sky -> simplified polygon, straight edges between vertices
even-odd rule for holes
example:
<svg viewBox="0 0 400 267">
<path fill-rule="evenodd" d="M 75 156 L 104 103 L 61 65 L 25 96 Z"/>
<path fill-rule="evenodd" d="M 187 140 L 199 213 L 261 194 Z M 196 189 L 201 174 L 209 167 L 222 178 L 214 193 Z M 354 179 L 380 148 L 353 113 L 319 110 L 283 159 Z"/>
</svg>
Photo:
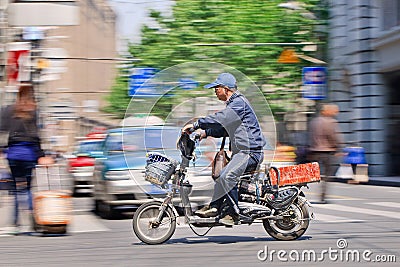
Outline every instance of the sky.
<svg viewBox="0 0 400 267">
<path fill-rule="evenodd" d="M 122 53 L 126 50 L 126 46 L 127 42 L 140 43 L 140 31 L 143 24 L 151 25 L 152 21 L 148 15 L 152 9 L 162 12 L 163 15 L 171 15 L 172 11 L 173 0 L 107 0 L 116 13 L 117 17 L 116 25 L 118 38 L 117 43 L 117 50 Z"/>
</svg>

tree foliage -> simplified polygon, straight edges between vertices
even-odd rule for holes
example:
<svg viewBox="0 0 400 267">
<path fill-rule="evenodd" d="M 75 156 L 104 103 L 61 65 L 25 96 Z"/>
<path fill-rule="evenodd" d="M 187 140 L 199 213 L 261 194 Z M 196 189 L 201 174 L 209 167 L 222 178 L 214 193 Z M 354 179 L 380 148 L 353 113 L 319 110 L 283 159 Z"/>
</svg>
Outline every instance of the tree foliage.
<svg viewBox="0 0 400 267">
<path fill-rule="evenodd" d="M 140 44 L 130 44 L 129 51 L 132 56 L 141 59 L 140 66 L 162 69 L 185 62 L 194 61 L 208 61 L 221 63 L 235 68 L 247 75 L 259 86 L 268 84 L 281 89 L 286 87 L 290 84 L 301 84 L 301 68 L 313 64 L 303 61 L 298 64 L 281 64 L 276 62 L 285 47 L 280 45 L 262 45 L 262 43 L 284 43 L 319 42 L 313 28 L 321 22 L 309 17 L 310 13 L 316 13 L 319 0 L 302 0 L 301 9 L 295 10 L 279 7 L 277 6 L 287 1 L 281 0 L 255 1 L 250 0 L 178 0 L 173 7 L 173 17 L 165 17 L 153 10 L 150 15 L 157 23 L 157 27 L 143 26 L 142 31 L 142 39 Z M 122 84 L 120 79 L 118 79 L 110 99 L 111 106 L 119 105 L 126 102 L 118 100 L 122 96 L 116 91 L 119 87 L 123 89 L 126 98 L 127 84 Z M 300 52 L 302 46 L 296 46 L 292 49 Z M 278 75 L 285 72 L 287 75 Z"/>
<path fill-rule="evenodd" d="M 127 74 L 124 70 L 120 70 L 119 75 L 116 79 L 113 86 L 112 86 L 110 95 L 107 96 L 108 106 L 102 111 L 115 114 L 117 117 L 122 118 L 124 117 L 126 109 L 130 102 L 130 98 L 127 93 L 128 87 L 128 79 Z"/>
</svg>

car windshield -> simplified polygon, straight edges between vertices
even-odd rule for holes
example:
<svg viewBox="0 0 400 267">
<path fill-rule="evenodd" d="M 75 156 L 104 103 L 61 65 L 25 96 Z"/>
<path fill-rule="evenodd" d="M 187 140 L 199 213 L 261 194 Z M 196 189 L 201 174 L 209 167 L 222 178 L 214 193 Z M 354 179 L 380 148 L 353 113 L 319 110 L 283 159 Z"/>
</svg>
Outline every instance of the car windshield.
<svg viewBox="0 0 400 267">
<path fill-rule="evenodd" d="M 84 142 L 80 143 L 78 151 L 78 153 L 89 153 L 95 151 L 101 151 L 102 140 L 99 141 L 91 142 Z"/>
<path fill-rule="evenodd" d="M 122 132 L 111 132 L 108 136 L 106 142 L 106 150 L 110 153 L 117 153 L 137 151 L 145 151 L 157 149 L 176 149 L 176 142 L 179 132 L 179 130 L 172 128 L 162 128 L 158 129 L 139 129 L 129 130 Z"/>
</svg>

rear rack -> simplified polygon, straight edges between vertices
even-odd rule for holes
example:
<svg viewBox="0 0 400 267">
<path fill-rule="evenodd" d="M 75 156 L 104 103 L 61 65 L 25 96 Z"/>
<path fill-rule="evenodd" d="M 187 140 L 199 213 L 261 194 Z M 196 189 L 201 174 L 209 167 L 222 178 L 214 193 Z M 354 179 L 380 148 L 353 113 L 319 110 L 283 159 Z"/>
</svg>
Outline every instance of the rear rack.
<svg viewBox="0 0 400 267">
<path fill-rule="evenodd" d="M 314 162 L 310 163 L 293 165 L 276 168 L 277 167 L 271 167 L 268 174 L 271 185 L 279 185 L 279 187 L 283 186 L 298 185 L 304 185 L 309 183 L 320 182 L 320 168 L 318 162 Z"/>
</svg>

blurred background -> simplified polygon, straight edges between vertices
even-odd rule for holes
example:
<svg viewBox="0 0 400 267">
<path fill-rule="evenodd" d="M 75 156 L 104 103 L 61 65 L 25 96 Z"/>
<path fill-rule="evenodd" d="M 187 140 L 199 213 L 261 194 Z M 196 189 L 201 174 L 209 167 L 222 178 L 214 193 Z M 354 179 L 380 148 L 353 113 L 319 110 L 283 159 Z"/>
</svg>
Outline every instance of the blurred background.
<svg viewBox="0 0 400 267">
<path fill-rule="evenodd" d="M 256 253 L 268 245 L 276 251 L 283 248 L 335 248 L 337 238 L 348 238 L 352 249 L 372 249 L 376 252 L 399 255 L 399 189 L 394 187 L 369 186 L 373 184 L 398 186 L 400 181 L 400 95 L 398 91 L 400 82 L 400 0 L 270 0 L 264 1 L 240 0 L 0 0 L 0 108 L 14 103 L 19 84 L 33 83 L 39 110 L 39 121 L 43 148 L 57 159 L 54 170 L 40 177 L 45 180 L 50 177 L 58 188 L 71 190 L 64 194 L 73 204 L 53 206 L 55 212 L 64 212 L 70 220 L 67 237 L 53 238 L 9 237 L 13 204 L 13 195 L 0 183 L 0 210 L 1 262 L 7 266 L 63 266 L 75 263 L 90 266 L 141 266 L 157 266 L 162 258 L 173 264 L 222 266 L 257 265 Z M 184 224 L 166 246 L 143 247 L 132 235 L 131 220 L 107 220 L 118 218 L 127 219 L 125 209 L 131 211 L 154 196 L 164 196 L 164 192 L 142 179 L 146 152 L 149 148 L 176 155 L 175 138 L 183 124 L 195 117 L 207 115 L 224 107 L 211 90 L 204 90 L 203 85 L 215 79 L 221 70 L 234 72 L 238 79 L 240 89 L 257 109 L 257 114 L 263 122 L 263 130 L 269 137 L 269 154 L 275 166 L 293 165 L 301 162 L 308 144 L 309 121 L 318 113 L 321 104 L 329 102 L 339 106 L 338 120 L 346 154 L 336 162 L 336 178 L 363 184 L 357 185 L 330 182 L 326 205 L 313 204 L 316 219 L 303 239 L 291 242 L 273 242 L 259 226 L 237 226 L 232 237 L 223 229 L 213 230 L 209 237 L 197 238 Z M 210 177 L 210 162 L 219 146 L 219 140 L 206 139 L 198 149 L 199 159 L 188 172 L 197 182 L 193 203 L 199 206 L 207 202 L 214 184 Z M 6 160 L 3 154 L 0 158 L 0 182 L 10 178 Z M 308 200 L 314 201 L 318 195 L 320 184 L 311 184 L 309 189 L 304 189 Z M 23 226 L 31 229 L 30 213 L 23 215 Z"/>
<path fill-rule="evenodd" d="M 139 104 L 141 97 L 136 91 L 147 79 L 160 71 L 185 62 L 205 61 L 228 65 L 250 78 L 262 92 L 276 121 L 277 137 L 273 145 L 277 147 L 276 161 L 295 162 L 297 148 L 306 145 L 307 124 L 322 102 L 333 102 L 341 108 L 338 118 L 346 146 L 362 148 L 363 160 L 357 163 L 368 163 L 369 176 L 399 176 L 400 170 L 398 163 L 400 142 L 396 136 L 400 126 L 398 108 L 400 97 L 397 91 L 400 65 L 395 55 L 399 48 L 400 2 L 393 0 L 355 2 L 319 0 L 289 1 L 280 0 L 262 1 L 152 1 L 136 0 L 16 1 L 0 0 L 0 7 L 0 102 L 2 107 L 14 101 L 17 85 L 26 82 L 33 82 L 40 107 L 40 119 L 44 148 L 62 154 L 74 152 L 76 141 L 93 131 L 118 127 L 134 94 Z M 173 109 L 183 101 L 194 96 L 204 96 L 203 108 L 212 112 L 206 98 L 213 98 L 212 93 L 201 90 L 205 82 L 186 75 L 177 80 L 183 90 L 178 97 L 161 97 L 151 114 L 164 121 Z M 142 114 L 128 114 L 139 119 Z"/>
</svg>

